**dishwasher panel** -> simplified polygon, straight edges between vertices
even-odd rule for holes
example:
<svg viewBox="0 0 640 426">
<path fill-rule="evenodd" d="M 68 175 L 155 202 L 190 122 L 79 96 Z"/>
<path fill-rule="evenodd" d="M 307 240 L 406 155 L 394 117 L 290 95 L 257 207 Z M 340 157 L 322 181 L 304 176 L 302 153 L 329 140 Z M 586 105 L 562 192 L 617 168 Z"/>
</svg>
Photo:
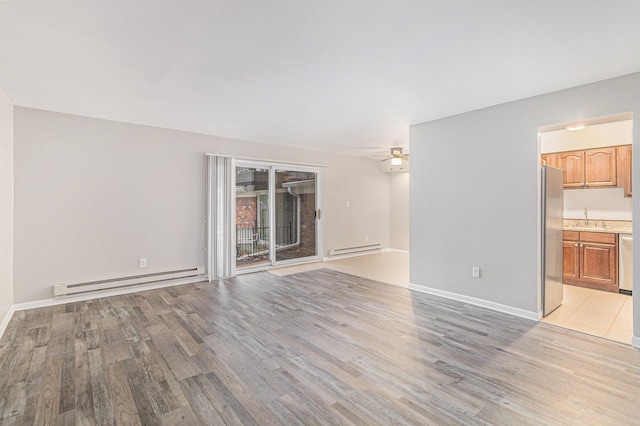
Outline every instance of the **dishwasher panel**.
<svg viewBox="0 0 640 426">
<path fill-rule="evenodd" d="M 632 244 L 633 238 L 631 234 L 619 234 L 619 289 L 630 293 L 633 289 L 633 248 Z"/>
</svg>

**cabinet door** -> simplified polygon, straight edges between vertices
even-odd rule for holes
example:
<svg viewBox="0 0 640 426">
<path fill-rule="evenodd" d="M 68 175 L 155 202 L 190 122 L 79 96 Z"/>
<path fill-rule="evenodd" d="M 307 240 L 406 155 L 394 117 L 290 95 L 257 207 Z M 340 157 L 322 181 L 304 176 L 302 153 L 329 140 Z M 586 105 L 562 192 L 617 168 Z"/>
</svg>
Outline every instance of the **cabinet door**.
<svg viewBox="0 0 640 426">
<path fill-rule="evenodd" d="M 541 154 L 541 165 L 546 166 L 554 167 L 558 168 L 557 159 L 557 154 L 553 153 L 549 153 L 551 154 Z"/>
<path fill-rule="evenodd" d="M 628 151 L 627 180 L 627 184 L 626 188 L 628 189 L 628 196 L 631 197 L 632 195 L 632 169 L 633 171 L 632 164 L 633 163 L 632 156 L 632 145 L 628 145 Z"/>
<path fill-rule="evenodd" d="M 571 151 L 569 152 L 562 152 L 557 154 L 557 166 L 564 170 L 564 187 L 569 188 L 584 187 L 585 169 L 585 151 Z"/>
<path fill-rule="evenodd" d="M 585 187 L 605 187 L 616 186 L 617 181 L 616 160 L 616 147 L 611 148 L 600 148 L 585 151 Z"/>
<path fill-rule="evenodd" d="M 566 239 L 563 243 L 563 283 L 572 283 L 567 281 L 567 279 L 579 279 L 579 243 L 575 241 L 566 241 Z"/>
<path fill-rule="evenodd" d="M 599 285 L 592 287 L 604 290 L 613 290 L 617 289 L 617 254 L 616 245 L 592 243 L 580 243 L 580 277 L 582 281 Z"/>
<path fill-rule="evenodd" d="M 632 145 L 628 145 L 628 152 L 627 173 L 627 178 L 626 189 L 625 194 L 629 196 L 630 197 L 632 197 L 632 169 L 633 171 L 632 165 L 633 161 L 632 160 Z"/>
<path fill-rule="evenodd" d="M 616 186 L 624 188 L 624 197 L 632 197 L 632 145 L 625 145 L 617 147 L 617 174 L 618 178 Z"/>
</svg>

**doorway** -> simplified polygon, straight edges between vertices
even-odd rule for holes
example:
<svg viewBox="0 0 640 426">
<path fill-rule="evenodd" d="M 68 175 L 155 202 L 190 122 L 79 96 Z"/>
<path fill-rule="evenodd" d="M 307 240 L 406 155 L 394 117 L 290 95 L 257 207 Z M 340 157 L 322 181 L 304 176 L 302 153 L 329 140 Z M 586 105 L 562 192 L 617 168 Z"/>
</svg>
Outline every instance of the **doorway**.
<svg viewBox="0 0 640 426">
<path fill-rule="evenodd" d="M 563 297 L 562 305 L 540 321 L 629 344 L 633 334 L 632 289 L 628 267 L 624 260 L 629 258 L 629 240 L 633 231 L 631 187 L 632 114 L 626 113 L 613 116 L 596 118 L 576 123 L 567 123 L 541 128 L 539 134 L 540 164 L 563 170 L 564 202 L 563 220 L 562 265 Z"/>
<path fill-rule="evenodd" d="M 320 201 L 320 169 L 287 164 L 259 163 L 252 161 L 238 161 L 234 165 L 234 183 L 233 188 L 235 228 L 235 272 L 242 273 L 267 268 L 271 266 L 319 259 Z"/>
</svg>

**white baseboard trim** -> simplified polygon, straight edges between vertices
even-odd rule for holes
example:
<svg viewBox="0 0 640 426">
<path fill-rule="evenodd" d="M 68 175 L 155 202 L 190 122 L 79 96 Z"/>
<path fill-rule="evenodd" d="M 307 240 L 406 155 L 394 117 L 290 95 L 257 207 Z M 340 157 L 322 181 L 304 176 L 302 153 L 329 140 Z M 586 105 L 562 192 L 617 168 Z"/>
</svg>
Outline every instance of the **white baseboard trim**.
<svg viewBox="0 0 640 426">
<path fill-rule="evenodd" d="M 632 339 L 632 346 L 636 348 L 640 349 L 640 337 L 636 336 L 633 336 Z"/>
<path fill-rule="evenodd" d="M 341 255 L 323 257 L 322 260 L 324 262 L 330 261 L 350 258 L 363 256 L 375 254 L 380 253 L 384 250 L 382 249 L 378 249 L 378 250 L 360 253 L 345 254 Z"/>
<path fill-rule="evenodd" d="M 525 310 L 485 300 L 450 292 L 421 285 L 410 283 L 408 289 L 446 298 L 482 307 L 496 311 L 509 314 L 530 320 L 539 321 L 538 312 Z"/>
<path fill-rule="evenodd" d="M 322 259 L 316 259 L 310 261 L 298 262 L 282 264 L 275 265 L 268 268 L 266 269 L 270 272 L 271 271 L 276 271 L 279 269 L 294 267 L 298 266 L 324 262 L 324 260 Z"/>
<path fill-rule="evenodd" d="M 408 250 L 404 250 L 392 248 L 386 248 L 382 249 L 382 252 L 389 252 L 405 254 L 409 255 L 409 251 Z"/>
<path fill-rule="evenodd" d="M 14 311 L 58 305 L 83 301 L 100 298 L 131 293 L 160 288 L 207 281 L 207 276 L 203 275 L 202 276 L 192 277 L 158 283 L 146 284 L 124 288 L 91 292 L 92 293 L 82 294 L 71 296 L 40 300 L 15 304 L 13 306 Z"/>
<path fill-rule="evenodd" d="M 15 305 L 11 305 L 9 309 L 0 323 L 0 339 L 1 339 L 11 319 L 13 314 L 15 311 Z"/>
<path fill-rule="evenodd" d="M 391 248 L 384 248 L 373 251 L 358 253 L 340 255 L 332 256 L 326 256 L 321 259 L 325 262 L 328 261 L 337 260 L 349 258 L 369 255 L 381 253 L 385 253 L 392 252 L 396 253 L 409 254 L 409 250 L 403 250 Z"/>
</svg>

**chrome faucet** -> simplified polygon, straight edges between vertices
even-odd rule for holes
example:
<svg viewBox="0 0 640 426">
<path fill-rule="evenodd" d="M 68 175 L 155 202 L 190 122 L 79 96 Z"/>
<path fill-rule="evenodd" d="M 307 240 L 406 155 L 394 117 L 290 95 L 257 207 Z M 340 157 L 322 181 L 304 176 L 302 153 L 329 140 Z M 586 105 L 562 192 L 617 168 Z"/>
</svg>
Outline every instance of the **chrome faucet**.
<svg viewBox="0 0 640 426">
<path fill-rule="evenodd" d="M 584 225 L 587 226 L 588 226 L 588 211 L 586 206 L 584 209 L 584 216 L 585 220 Z"/>
</svg>

